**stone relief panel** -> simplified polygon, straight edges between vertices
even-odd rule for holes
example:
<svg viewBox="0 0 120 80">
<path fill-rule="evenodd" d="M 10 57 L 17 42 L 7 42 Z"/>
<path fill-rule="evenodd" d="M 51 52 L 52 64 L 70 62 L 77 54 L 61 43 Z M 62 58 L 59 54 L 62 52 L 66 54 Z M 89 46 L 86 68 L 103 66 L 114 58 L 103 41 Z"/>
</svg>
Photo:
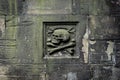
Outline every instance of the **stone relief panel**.
<svg viewBox="0 0 120 80">
<path fill-rule="evenodd" d="M 46 23 L 44 26 L 44 54 L 46 58 L 50 58 L 51 57 L 55 58 L 59 57 L 60 58 L 71 58 L 76 56 L 75 47 L 76 49 L 76 23 L 71 23 L 73 24 L 69 23 Z"/>
</svg>

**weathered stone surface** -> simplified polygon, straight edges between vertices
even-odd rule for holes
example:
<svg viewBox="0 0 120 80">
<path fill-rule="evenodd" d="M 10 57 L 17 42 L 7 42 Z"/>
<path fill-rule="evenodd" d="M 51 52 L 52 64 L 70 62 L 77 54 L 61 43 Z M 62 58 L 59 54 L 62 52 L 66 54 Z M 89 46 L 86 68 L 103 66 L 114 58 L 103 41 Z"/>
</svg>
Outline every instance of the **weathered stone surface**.
<svg viewBox="0 0 120 80">
<path fill-rule="evenodd" d="M 119 29 L 120 23 L 120 0 L 0 0 L 0 80 L 120 80 L 119 72 L 120 74 L 120 54 L 119 56 L 120 50 L 120 27 Z"/>
</svg>

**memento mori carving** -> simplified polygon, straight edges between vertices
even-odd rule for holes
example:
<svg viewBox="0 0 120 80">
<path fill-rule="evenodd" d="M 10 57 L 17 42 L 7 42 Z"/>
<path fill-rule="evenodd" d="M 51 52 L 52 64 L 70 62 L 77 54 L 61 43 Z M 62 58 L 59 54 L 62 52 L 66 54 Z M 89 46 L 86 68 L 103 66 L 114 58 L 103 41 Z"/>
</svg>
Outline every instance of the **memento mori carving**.
<svg viewBox="0 0 120 80">
<path fill-rule="evenodd" d="M 71 28 L 70 30 L 66 28 L 56 28 L 50 31 L 52 32 L 48 33 L 49 35 L 47 38 L 47 54 L 50 55 L 58 54 L 60 51 L 61 55 L 64 54 L 72 56 L 74 55 L 75 40 L 75 38 L 73 38 L 72 39 L 71 34 L 74 34 L 75 31 L 74 28 Z"/>
<path fill-rule="evenodd" d="M 64 29 L 58 29 L 54 30 L 54 31 L 51 38 L 51 42 L 54 44 L 60 44 L 62 42 L 66 42 L 70 39 L 70 35 L 68 31 Z"/>
</svg>

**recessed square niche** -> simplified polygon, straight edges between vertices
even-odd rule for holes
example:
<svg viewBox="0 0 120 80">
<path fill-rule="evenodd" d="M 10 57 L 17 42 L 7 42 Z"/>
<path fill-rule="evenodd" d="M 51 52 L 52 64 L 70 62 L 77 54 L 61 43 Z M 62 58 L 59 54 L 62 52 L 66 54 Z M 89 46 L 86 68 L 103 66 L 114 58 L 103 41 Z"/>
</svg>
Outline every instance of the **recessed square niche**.
<svg viewBox="0 0 120 80">
<path fill-rule="evenodd" d="M 43 31 L 44 37 L 44 41 L 43 39 L 44 43 L 43 45 L 44 47 L 44 58 L 79 58 L 79 54 L 77 53 L 76 46 L 77 48 L 76 43 L 77 45 L 76 40 L 76 36 L 77 38 L 76 32 L 77 26 L 77 22 L 44 22 L 43 25 L 44 25 L 43 27 L 44 31 L 43 29 L 44 33 Z"/>
</svg>

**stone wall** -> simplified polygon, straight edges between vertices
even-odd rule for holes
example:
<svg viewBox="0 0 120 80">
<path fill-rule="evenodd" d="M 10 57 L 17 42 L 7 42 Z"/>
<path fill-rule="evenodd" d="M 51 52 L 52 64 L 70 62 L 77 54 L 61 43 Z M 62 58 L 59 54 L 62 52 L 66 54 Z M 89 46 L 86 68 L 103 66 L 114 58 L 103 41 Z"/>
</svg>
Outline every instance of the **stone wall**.
<svg viewBox="0 0 120 80">
<path fill-rule="evenodd" d="M 120 12 L 120 0 L 0 0 L 0 80 L 120 80 L 119 72 L 120 74 L 120 59 L 119 61 L 120 54 L 119 50 L 120 46 L 120 16 L 119 18 Z"/>
</svg>

